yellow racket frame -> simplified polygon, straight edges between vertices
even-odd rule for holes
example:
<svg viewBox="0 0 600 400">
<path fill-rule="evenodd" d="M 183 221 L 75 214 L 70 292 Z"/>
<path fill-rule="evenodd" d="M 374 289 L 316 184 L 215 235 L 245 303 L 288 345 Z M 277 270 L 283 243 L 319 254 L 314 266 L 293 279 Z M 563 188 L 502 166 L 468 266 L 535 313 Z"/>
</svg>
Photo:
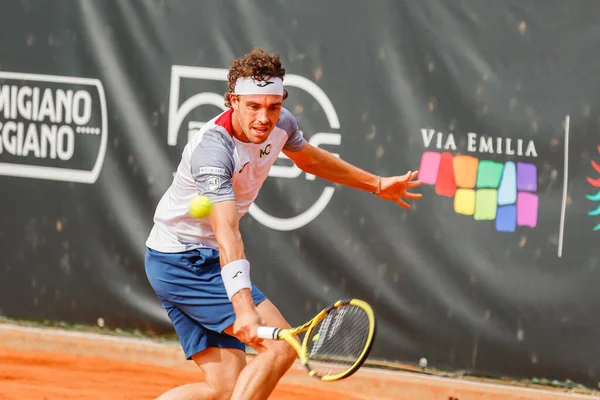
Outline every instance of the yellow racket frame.
<svg viewBox="0 0 600 400">
<path fill-rule="evenodd" d="M 336 381 L 348 377 L 357 371 L 366 360 L 370 352 L 376 331 L 375 315 L 370 305 L 364 301 L 357 299 L 351 299 L 349 300 L 340 300 L 324 309 L 309 321 L 302 325 L 291 329 L 280 329 L 275 334 L 279 340 L 284 340 L 292 346 L 297 353 L 300 360 L 308 371 L 309 375 L 314 377 L 323 381 Z M 308 360 L 308 351 L 309 339 L 313 331 L 321 320 L 323 320 L 331 311 L 346 305 L 351 305 L 359 307 L 365 311 L 369 321 L 369 330 L 365 346 L 356 361 L 345 371 L 339 374 L 328 376 L 319 376 L 315 371 L 310 368 Z M 307 332 L 306 333 L 301 343 L 296 337 L 303 332 Z"/>
</svg>

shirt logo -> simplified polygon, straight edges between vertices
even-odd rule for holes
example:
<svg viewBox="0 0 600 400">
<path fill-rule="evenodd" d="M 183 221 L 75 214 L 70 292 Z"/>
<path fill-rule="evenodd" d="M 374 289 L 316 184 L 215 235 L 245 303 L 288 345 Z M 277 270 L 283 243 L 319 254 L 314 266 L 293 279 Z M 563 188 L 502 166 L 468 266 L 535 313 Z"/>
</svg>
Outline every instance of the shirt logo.
<svg viewBox="0 0 600 400">
<path fill-rule="evenodd" d="M 260 152 L 260 158 L 261 158 L 270 154 L 271 150 L 271 144 L 267 144 L 264 149 L 261 149 Z"/>
</svg>

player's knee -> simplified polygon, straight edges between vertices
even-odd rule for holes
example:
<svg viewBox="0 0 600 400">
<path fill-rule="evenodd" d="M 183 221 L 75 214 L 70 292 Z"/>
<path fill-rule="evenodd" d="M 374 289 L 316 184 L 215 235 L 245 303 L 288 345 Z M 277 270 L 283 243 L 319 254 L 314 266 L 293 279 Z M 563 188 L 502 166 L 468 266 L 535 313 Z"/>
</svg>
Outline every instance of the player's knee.
<svg viewBox="0 0 600 400">
<path fill-rule="evenodd" d="M 273 349 L 272 349 L 275 353 L 278 361 L 281 365 L 287 368 L 291 367 L 291 366 L 297 357 L 296 351 L 287 343 L 283 341 L 279 341 L 274 343 L 275 345 Z"/>
<path fill-rule="evenodd" d="M 225 380 L 217 385 L 212 386 L 213 392 L 213 396 L 211 396 L 211 400 L 229 400 L 232 396 L 236 381 Z"/>
</svg>

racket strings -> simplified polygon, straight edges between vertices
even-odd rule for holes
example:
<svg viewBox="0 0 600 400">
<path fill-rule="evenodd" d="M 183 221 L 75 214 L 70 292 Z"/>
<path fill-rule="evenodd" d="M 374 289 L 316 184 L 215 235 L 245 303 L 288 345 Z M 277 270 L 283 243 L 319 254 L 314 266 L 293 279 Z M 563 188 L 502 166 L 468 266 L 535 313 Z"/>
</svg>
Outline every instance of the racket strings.
<svg viewBox="0 0 600 400">
<path fill-rule="evenodd" d="M 346 305 L 333 310 L 312 330 L 311 335 L 308 339 L 307 354 L 311 370 L 315 371 L 319 376 L 336 375 L 344 372 L 354 365 L 361 356 L 367 345 L 370 331 L 370 322 L 367 313 L 360 307 L 353 305 Z"/>
</svg>

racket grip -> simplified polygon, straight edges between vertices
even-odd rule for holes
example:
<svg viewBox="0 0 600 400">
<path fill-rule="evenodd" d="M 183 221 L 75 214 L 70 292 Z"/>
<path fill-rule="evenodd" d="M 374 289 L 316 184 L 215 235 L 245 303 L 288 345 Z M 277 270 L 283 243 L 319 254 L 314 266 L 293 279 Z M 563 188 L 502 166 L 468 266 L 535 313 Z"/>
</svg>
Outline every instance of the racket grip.
<svg viewBox="0 0 600 400">
<path fill-rule="evenodd" d="M 268 339 L 273 340 L 278 339 L 278 335 L 281 330 L 280 328 L 261 326 L 259 326 L 257 330 L 257 337 L 263 339 Z"/>
</svg>

